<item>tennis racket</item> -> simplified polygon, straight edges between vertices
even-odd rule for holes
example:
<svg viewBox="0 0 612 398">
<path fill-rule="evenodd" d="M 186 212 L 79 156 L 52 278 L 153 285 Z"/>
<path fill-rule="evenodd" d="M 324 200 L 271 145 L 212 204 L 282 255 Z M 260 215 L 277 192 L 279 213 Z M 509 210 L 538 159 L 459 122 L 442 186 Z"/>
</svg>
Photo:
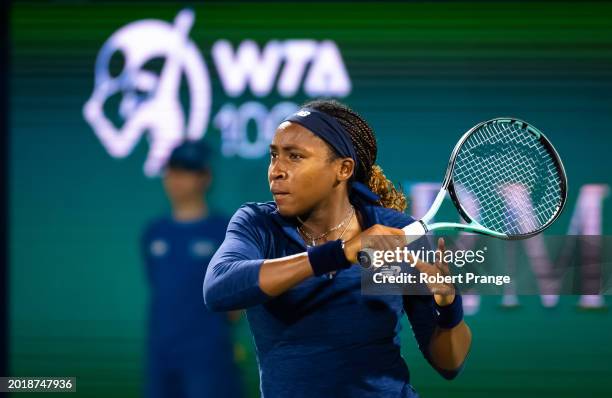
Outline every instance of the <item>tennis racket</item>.
<svg viewBox="0 0 612 398">
<path fill-rule="evenodd" d="M 536 235 L 548 227 L 558 218 L 565 204 L 567 195 L 567 178 L 560 157 L 548 139 L 535 127 L 521 120 L 510 118 L 497 118 L 477 124 L 463 135 L 452 152 L 442 187 L 428 212 L 420 219 L 403 228 L 408 245 L 430 231 L 445 230 L 461 230 L 509 240 L 523 239 Z M 447 222 L 432 222 L 447 193 L 465 223 Z M 358 253 L 359 263 L 366 267 L 371 263 L 367 249 Z"/>
</svg>

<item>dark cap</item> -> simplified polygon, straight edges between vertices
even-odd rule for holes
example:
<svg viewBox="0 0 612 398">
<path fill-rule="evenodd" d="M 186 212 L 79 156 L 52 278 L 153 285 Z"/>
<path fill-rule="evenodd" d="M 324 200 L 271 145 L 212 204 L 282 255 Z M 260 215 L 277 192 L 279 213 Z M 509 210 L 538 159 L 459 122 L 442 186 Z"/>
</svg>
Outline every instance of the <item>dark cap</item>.
<svg viewBox="0 0 612 398">
<path fill-rule="evenodd" d="M 211 150 L 203 141 L 184 141 L 173 150 L 167 163 L 166 167 L 182 169 L 197 172 L 205 171 L 209 169 L 209 162 L 211 155 Z"/>
</svg>

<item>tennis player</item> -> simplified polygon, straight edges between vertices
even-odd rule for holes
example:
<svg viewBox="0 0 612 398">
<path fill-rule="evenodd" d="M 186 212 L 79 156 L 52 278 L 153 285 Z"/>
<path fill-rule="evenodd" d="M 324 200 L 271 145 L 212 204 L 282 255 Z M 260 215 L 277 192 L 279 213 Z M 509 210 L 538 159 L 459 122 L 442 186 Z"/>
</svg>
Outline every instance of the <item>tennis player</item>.
<svg viewBox="0 0 612 398">
<path fill-rule="evenodd" d="M 407 314 L 420 350 L 432 366 L 445 378 L 453 379 L 462 367 L 471 343 L 471 333 L 463 318 L 462 301 L 451 285 L 435 286 L 436 295 L 361 295 L 360 266 L 354 265 L 362 240 L 369 237 L 374 240 L 374 248 L 388 248 L 390 240 L 377 238 L 382 235 L 405 236 L 400 228 L 412 222 L 412 218 L 402 213 L 406 205 L 405 197 L 393 187 L 376 164 L 377 144 L 373 131 L 363 118 L 343 104 L 328 99 L 308 103 L 278 126 L 270 148 L 269 185 L 275 201 L 264 203 L 246 203 L 235 213 L 229 224 L 224 241 L 209 264 L 203 285 L 204 301 L 211 310 L 224 311 L 245 308 L 254 338 L 260 373 L 260 387 L 263 398 L 298 397 L 419 397 L 410 383 L 408 367 L 400 354 L 400 321 L 403 314 Z M 437 263 L 426 267 L 443 270 L 444 264 Z"/>
</svg>

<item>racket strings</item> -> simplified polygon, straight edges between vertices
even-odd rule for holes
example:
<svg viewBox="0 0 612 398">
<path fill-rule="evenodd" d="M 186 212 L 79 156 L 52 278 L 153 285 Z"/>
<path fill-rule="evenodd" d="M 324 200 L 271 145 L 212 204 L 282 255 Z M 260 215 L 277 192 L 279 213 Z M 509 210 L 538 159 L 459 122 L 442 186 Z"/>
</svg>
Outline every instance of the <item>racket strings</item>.
<svg viewBox="0 0 612 398">
<path fill-rule="evenodd" d="M 465 141 L 457 154 L 453 175 L 453 180 L 459 201 L 465 209 L 472 209 L 470 216 L 486 228 L 509 235 L 519 235 L 536 231 L 551 221 L 559 210 L 562 198 L 562 178 L 559 173 L 554 159 L 537 137 L 517 123 L 503 122 L 496 122 L 485 126 L 471 134 Z"/>
</svg>

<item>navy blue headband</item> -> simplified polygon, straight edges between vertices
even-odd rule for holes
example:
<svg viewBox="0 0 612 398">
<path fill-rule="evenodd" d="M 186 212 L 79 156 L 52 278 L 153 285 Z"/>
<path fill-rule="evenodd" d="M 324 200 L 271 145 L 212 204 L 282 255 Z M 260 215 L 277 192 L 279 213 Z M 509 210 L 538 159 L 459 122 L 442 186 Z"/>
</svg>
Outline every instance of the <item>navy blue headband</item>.
<svg viewBox="0 0 612 398">
<path fill-rule="evenodd" d="M 335 118 L 317 110 L 309 108 L 303 108 L 286 118 L 285 120 L 299 124 L 306 128 L 325 141 L 337 152 L 339 156 L 344 158 L 349 157 L 355 161 L 355 168 L 359 165 L 357 155 L 349 135 Z"/>
<path fill-rule="evenodd" d="M 338 154 L 341 157 L 349 157 L 353 159 L 355 163 L 355 174 L 360 164 L 359 160 L 350 136 L 335 118 L 323 112 L 310 108 L 303 108 L 283 120 L 299 124 L 306 128 L 329 144 Z M 370 202 L 376 202 L 381 199 L 375 194 L 364 184 L 354 181 L 352 184 L 352 191 L 356 194 Z"/>
</svg>

